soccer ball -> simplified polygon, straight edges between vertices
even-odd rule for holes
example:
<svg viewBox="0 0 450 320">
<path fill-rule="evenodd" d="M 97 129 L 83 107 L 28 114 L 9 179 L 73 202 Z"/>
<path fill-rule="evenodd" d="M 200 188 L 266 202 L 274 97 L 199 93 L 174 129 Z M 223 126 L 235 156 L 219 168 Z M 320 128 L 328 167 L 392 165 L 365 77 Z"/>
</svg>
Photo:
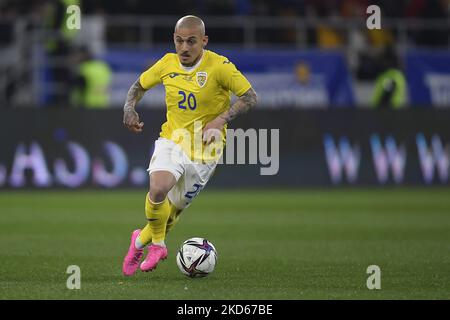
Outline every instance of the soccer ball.
<svg viewBox="0 0 450 320">
<path fill-rule="evenodd" d="M 218 258 L 217 252 L 213 244 L 206 239 L 197 237 L 196 237 L 185 240 L 177 254 L 176 259 L 177 264 L 181 272 L 188 277 L 204 277 L 211 273 L 214 269 Z"/>
</svg>

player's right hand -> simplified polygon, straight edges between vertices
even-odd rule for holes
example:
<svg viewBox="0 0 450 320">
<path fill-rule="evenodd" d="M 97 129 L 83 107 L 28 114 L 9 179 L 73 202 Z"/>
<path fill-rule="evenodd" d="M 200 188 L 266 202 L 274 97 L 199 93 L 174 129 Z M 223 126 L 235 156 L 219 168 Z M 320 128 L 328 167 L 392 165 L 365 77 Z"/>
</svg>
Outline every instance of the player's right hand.
<svg viewBox="0 0 450 320">
<path fill-rule="evenodd" d="M 134 110 L 125 110 L 124 113 L 123 122 L 126 127 L 131 131 L 134 133 L 139 133 L 143 131 L 143 129 L 144 123 L 139 121 L 139 117 L 138 113 Z"/>
</svg>

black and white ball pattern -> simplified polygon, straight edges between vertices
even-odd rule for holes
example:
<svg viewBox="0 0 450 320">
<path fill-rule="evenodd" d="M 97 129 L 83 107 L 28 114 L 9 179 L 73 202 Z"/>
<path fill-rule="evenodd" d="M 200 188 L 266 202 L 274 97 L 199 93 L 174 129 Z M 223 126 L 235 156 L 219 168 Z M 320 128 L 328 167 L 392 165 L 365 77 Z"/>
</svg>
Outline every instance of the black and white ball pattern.
<svg viewBox="0 0 450 320">
<path fill-rule="evenodd" d="M 213 271 L 216 265 L 218 256 L 216 249 L 213 244 L 206 239 L 197 237 L 193 237 L 185 241 L 178 252 L 176 258 L 177 264 L 181 272 L 187 276 L 192 277 L 205 277 Z"/>
</svg>

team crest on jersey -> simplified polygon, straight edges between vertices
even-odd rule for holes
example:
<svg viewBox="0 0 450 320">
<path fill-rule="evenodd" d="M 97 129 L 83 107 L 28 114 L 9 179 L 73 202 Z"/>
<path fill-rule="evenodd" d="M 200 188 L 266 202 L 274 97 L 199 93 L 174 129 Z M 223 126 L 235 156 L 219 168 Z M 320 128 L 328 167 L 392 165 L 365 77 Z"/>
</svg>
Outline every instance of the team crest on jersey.
<svg viewBox="0 0 450 320">
<path fill-rule="evenodd" d="M 197 84 L 201 87 L 202 87 L 206 84 L 207 80 L 207 73 L 205 72 L 197 72 L 196 74 L 196 78 Z"/>
</svg>

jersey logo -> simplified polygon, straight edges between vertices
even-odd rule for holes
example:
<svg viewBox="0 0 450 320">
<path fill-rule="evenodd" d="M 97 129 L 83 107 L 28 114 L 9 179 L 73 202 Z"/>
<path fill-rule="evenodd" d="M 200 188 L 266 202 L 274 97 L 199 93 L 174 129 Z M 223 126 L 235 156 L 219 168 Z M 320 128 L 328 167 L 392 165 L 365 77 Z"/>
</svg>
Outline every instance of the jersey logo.
<svg viewBox="0 0 450 320">
<path fill-rule="evenodd" d="M 168 76 L 171 78 L 174 78 L 180 74 L 178 73 L 172 73 Z"/>
<path fill-rule="evenodd" d="M 201 87 L 202 87 L 206 84 L 207 80 L 207 73 L 205 72 L 197 72 L 196 74 L 196 78 L 197 84 Z"/>
</svg>

